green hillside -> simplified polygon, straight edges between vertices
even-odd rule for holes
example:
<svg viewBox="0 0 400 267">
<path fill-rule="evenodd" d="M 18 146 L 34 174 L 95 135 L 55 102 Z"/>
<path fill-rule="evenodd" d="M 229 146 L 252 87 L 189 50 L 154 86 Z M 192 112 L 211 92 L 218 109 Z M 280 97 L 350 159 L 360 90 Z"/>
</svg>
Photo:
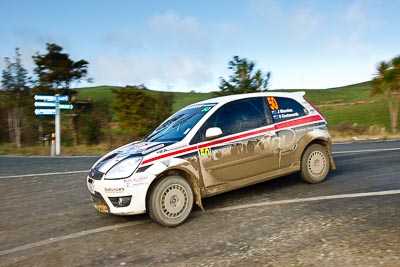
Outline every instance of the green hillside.
<svg viewBox="0 0 400 267">
<path fill-rule="evenodd" d="M 369 97 L 371 82 L 365 82 L 336 88 L 324 89 L 315 89 L 277 90 L 286 92 L 301 91 L 306 91 L 305 97 L 315 105 L 325 116 L 331 129 L 345 121 L 351 124 L 355 123 L 360 126 L 368 127 L 373 125 L 377 127 L 386 127 L 386 129 L 390 129 L 389 113 L 386 101 L 382 96 Z M 96 87 L 79 88 L 78 99 L 86 99 L 90 98 L 96 100 L 104 99 L 113 102 L 115 98 L 111 88 L 122 88 L 113 86 L 100 86 Z M 199 93 L 189 92 L 185 93 L 179 92 L 173 92 L 175 98 L 175 102 L 173 108 L 175 111 L 189 104 L 213 97 L 211 93 Z M 157 94 L 159 91 L 148 91 L 153 94 Z"/>
<path fill-rule="evenodd" d="M 115 96 L 112 92 L 113 87 L 117 89 L 123 87 L 113 86 L 98 86 L 96 87 L 79 88 L 78 99 L 88 99 L 99 100 L 103 99 L 112 102 L 115 100 Z M 184 92 L 173 92 L 174 96 L 175 102 L 173 106 L 173 110 L 176 111 L 189 104 L 204 100 L 212 97 L 212 93 L 206 93 Z M 149 93 L 157 95 L 158 91 L 149 90 Z"/>
</svg>

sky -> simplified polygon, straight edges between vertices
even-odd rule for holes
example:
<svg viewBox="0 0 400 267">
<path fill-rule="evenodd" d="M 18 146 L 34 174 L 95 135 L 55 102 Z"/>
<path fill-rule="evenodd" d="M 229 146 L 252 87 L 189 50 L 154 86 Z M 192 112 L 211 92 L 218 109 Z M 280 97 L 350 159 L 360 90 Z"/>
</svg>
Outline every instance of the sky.
<svg viewBox="0 0 400 267">
<path fill-rule="evenodd" d="M 377 63 L 400 55 L 400 0 L 350 0 L 346 1 L 310 0 L 247 0 L 204 0 L 200 1 L 168 0 L 141 1 L 137 0 L 66 0 L 62 1 L 46 0 L 0 0 L 0 71 L 5 68 L 4 57 L 14 57 L 15 47 L 20 49 L 25 68 L 33 75 L 34 64 L 32 57 L 35 53 L 46 54 L 46 43 L 56 43 L 75 61 L 85 58 L 89 63 L 89 76 L 94 82 L 90 84 L 82 82 L 74 86 L 116 85 L 120 86 L 144 84 L 148 88 L 154 90 L 185 92 L 193 91 L 200 92 L 217 91 L 221 77 L 228 79 L 231 72 L 228 68 L 228 62 L 235 56 L 254 61 L 257 69 L 271 73 L 270 89 L 313 89 L 337 87 L 371 80 L 375 75 Z"/>
</svg>

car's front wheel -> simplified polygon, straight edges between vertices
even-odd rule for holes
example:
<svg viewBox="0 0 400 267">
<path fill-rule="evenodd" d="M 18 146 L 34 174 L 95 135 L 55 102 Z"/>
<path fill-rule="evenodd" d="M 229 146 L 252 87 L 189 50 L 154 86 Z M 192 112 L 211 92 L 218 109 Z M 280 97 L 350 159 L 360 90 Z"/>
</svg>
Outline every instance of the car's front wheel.
<svg viewBox="0 0 400 267">
<path fill-rule="evenodd" d="M 152 189 L 148 198 L 147 206 L 149 215 L 155 222 L 168 227 L 174 227 L 184 222 L 188 217 L 192 209 L 193 203 L 193 193 L 190 185 L 184 178 L 174 175 L 161 178 Z"/>
<path fill-rule="evenodd" d="M 308 146 L 304 152 L 301 161 L 301 167 L 300 176 L 303 181 L 310 183 L 318 183 L 323 181 L 326 177 L 329 171 L 329 158 L 328 153 L 324 146 L 317 144 L 313 144 Z"/>
</svg>

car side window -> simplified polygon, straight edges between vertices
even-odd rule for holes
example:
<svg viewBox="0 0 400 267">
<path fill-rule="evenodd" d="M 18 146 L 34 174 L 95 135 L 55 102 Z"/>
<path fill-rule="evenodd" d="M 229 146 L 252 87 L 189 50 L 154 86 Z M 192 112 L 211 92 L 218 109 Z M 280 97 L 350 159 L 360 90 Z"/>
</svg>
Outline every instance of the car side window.
<svg viewBox="0 0 400 267">
<path fill-rule="evenodd" d="M 215 127 L 219 127 L 222 131 L 222 136 L 225 136 L 257 128 L 262 127 L 267 125 L 267 117 L 265 111 L 265 99 L 257 97 L 259 98 L 252 98 L 233 101 L 226 104 L 218 109 L 203 125 L 191 143 L 205 141 L 205 132 L 208 128 Z"/>
<path fill-rule="evenodd" d="M 272 115 L 274 123 L 280 122 L 300 117 L 305 116 L 308 114 L 307 110 L 299 103 L 295 100 L 290 98 L 282 97 L 274 97 L 270 96 L 272 97 L 267 97 L 267 99 L 268 105 Z"/>
</svg>

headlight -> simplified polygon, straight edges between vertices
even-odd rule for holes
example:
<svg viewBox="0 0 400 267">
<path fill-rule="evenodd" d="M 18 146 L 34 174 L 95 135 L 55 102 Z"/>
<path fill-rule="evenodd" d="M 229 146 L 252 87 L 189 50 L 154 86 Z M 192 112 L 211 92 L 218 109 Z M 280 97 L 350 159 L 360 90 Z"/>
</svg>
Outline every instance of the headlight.
<svg viewBox="0 0 400 267">
<path fill-rule="evenodd" d="M 125 159 L 118 163 L 110 169 L 107 173 L 105 177 L 105 179 L 118 179 L 126 178 L 132 175 L 140 163 L 142 158 L 138 157 L 134 157 L 136 158 L 129 158 Z"/>
</svg>

